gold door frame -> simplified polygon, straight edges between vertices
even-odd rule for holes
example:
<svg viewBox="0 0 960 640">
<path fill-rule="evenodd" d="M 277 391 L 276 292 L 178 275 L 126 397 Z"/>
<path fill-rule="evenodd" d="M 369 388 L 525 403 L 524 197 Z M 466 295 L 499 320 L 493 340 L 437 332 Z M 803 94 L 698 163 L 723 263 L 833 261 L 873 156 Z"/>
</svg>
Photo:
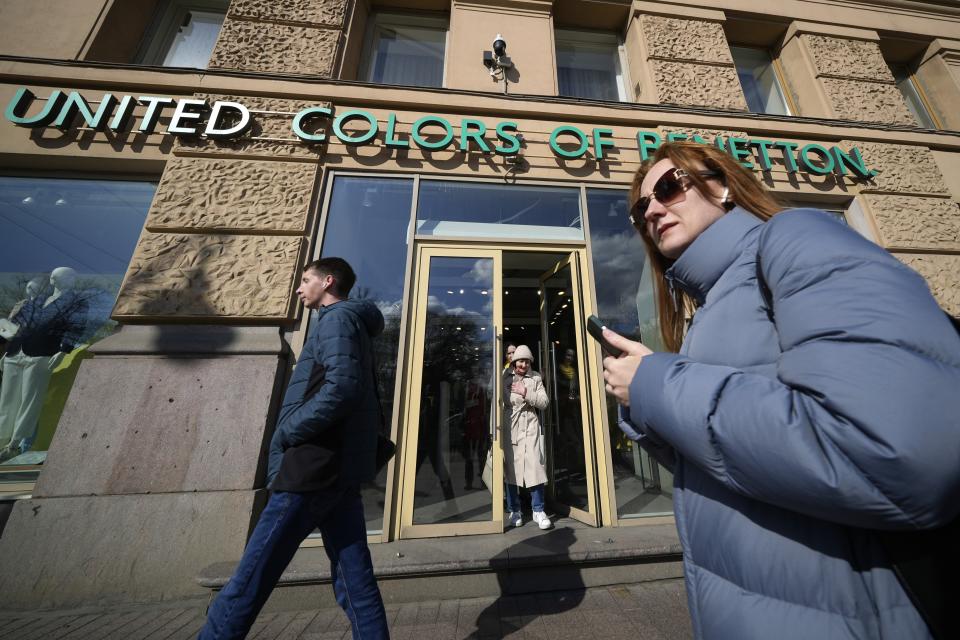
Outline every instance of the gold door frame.
<svg viewBox="0 0 960 640">
<path fill-rule="evenodd" d="M 588 397 L 590 393 L 587 387 L 588 380 L 599 373 L 588 370 L 585 366 L 589 360 L 585 357 L 584 350 L 587 346 L 585 338 L 583 310 L 584 311 L 581 274 L 584 266 L 585 254 L 582 250 L 570 251 L 567 256 L 539 277 L 541 292 L 540 308 L 541 333 L 544 339 L 544 353 L 540 356 L 545 359 L 543 369 L 547 369 L 550 345 L 546 309 L 546 282 L 565 267 L 570 266 L 571 292 L 575 330 L 577 359 L 580 393 L 581 424 L 584 449 L 588 507 L 587 511 L 565 504 L 571 518 L 595 527 L 599 525 L 600 517 L 598 510 L 598 487 L 595 467 L 597 463 L 592 437 L 593 429 L 593 415 Z M 555 371 L 550 371 L 549 376 L 555 376 Z M 556 384 L 556 380 L 550 380 L 549 384 Z"/>
<path fill-rule="evenodd" d="M 416 255 L 416 285 L 412 295 L 410 346 L 405 371 L 408 382 L 403 400 L 402 456 L 397 495 L 401 504 L 396 533 L 400 538 L 430 537 L 492 533 L 503 531 L 503 482 L 494 482 L 492 490 L 492 516 L 490 521 L 441 524 L 414 524 L 413 519 L 419 433 L 419 411 L 420 407 L 428 289 L 431 257 L 463 257 L 488 258 L 494 260 L 493 289 L 494 360 L 492 374 L 497 375 L 501 360 L 502 302 L 500 294 L 502 290 L 502 252 L 496 248 L 466 248 L 455 245 L 418 244 L 414 248 Z M 503 478 L 502 451 L 499 446 L 499 425 L 500 385 L 494 384 L 494 419 L 496 423 L 495 436 L 491 445 L 493 454 L 493 478 Z"/>
<path fill-rule="evenodd" d="M 421 390 L 426 317 L 426 300 L 429 277 L 429 262 L 432 257 L 473 257 L 494 259 L 494 286 L 495 372 L 502 364 L 503 339 L 502 258 L 504 252 L 559 253 L 569 256 L 557 267 L 569 262 L 583 313 L 593 313 L 593 297 L 582 276 L 588 272 L 586 247 L 561 243 L 554 244 L 510 242 L 493 244 L 489 242 L 432 240 L 415 240 L 412 250 L 414 271 L 411 281 L 410 303 L 407 308 L 406 360 L 403 367 L 404 387 L 400 414 L 402 422 L 398 431 L 398 454 L 395 493 L 398 509 L 391 523 L 393 538 L 421 538 L 503 532 L 504 484 L 496 481 L 492 491 L 493 512 L 491 521 L 442 524 L 414 524 L 412 520 L 419 424 L 418 416 Z M 589 409 L 601 400 L 604 388 L 593 379 L 602 371 L 589 364 L 597 361 L 599 352 L 591 340 L 585 340 L 584 318 L 576 317 L 576 331 L 583 349 L 578 349 L 578 365 L 586 374 L 581 381 L 581 405 L 587 473 L 589 513 L 571 507 L 571 516 L 596 527 L 604 519 L 600 509 L 606 496 L 599 485 L 596 466 L 605 462 L 595 449 L 598 439 L 593 423 L 595 413 Z M 496 430 L 493 446 L 493 478 L 503 478 L 503 454 L 501 442 L 501 385 L 497 384 L 494 393 Z"/>
</svg>

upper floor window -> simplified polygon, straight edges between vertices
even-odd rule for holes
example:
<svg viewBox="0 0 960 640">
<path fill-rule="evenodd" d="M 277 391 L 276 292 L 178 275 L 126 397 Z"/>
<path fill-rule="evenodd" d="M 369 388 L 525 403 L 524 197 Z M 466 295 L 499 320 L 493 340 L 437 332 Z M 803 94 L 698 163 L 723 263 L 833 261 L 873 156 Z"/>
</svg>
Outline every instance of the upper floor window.
<svg viewBox="0 0 960 640">
<path fill-rule="evenodd" d="M 756 113 L 763 113 L 779 115 L 790 115 L 789 107 L 778 77 L 776 67 L 768 51 L 764 49 L 731 45 L 731 51 L 742 88 L 750 111 Z"/>
<path fill-rule="evenodd" d="M 891 64 L 890 68 L 894 76 L 896 85 L 903 96 L 909 110 L 920 126 L 930 129 L 939 129 L 938 125 L 927 106 L 921 89 L 914 76 L 906 65 L 898 64 Z"/>
<path fill-rule="evenodd" d="M 169 67 L 206 68 L 225 18 L 229 0 L 169 0 L 159 15 L 153 33 L 142 56 L 142 62 Z"/>
<path fill-rule="evenodd" d="M 448 23 L 446 19 L 426 16 L 379 13 L 372 18 L 368 37 L 361 77 L 370 83 L 428 87 L 443 87 L 446 38 Z"/>
<path fill-rule="evenodd" d="M 612 34 L 562 29 L 557 29 L 555 35 L 559 95 L 563 96 L 615 101 L 623 101 L 627 100 L 623 70 L 618 37 Z"/>
</svg>

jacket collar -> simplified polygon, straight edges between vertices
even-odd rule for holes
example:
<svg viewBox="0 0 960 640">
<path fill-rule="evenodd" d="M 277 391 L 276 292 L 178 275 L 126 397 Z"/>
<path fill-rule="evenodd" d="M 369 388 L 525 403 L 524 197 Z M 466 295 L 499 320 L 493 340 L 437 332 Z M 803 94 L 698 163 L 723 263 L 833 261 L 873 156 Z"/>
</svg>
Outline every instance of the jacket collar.
<svg viewBox="0 0 960 640">
<path fill-rule="evenodd" d="M 669 287 L 678 287 L 692 297 L 698 305 L 702 305 L 707 294 L 723 273 L 741 253 L 744 240 L 751 230 L 762 224 L 761 220 L 740 207 L 735 207 L 701 233 L 665 273 L 664 277 Z"/>
</svg>

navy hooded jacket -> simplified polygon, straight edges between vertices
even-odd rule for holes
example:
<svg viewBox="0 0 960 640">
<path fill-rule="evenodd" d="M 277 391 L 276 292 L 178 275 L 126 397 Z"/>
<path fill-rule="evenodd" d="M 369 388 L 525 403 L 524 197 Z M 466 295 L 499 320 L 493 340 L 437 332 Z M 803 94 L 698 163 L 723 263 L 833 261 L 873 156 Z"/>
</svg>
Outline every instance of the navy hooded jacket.
<svg viewBox="0 0 960 640">
<path fill-rule="evenodd" d="M 384 319 L 376 305 L 369 301 L 349 299 L 321 308 L 295 368 L 283 400 L 269 452 L 268 487 L 283 491 L 309 491 L 327 488 L 332 475 L 340 486 L 357 485 L 374 479 L 377 436 L 382 424 L 374 378 L 372 342 L 384 329 Z"/>
<path fill-rule="evenodd" d="M 701 233 L 666 273 L 667 281 L 691 295 L 699 305 L 679 354 L 659 353 L 644 357 L 631 384 L 628 433 L 674 470 L 674 506 L 684 559 L 689 605 L 696 637 L 746 640 L 928 638 L 930 633 L 900 586 L 874 530 L 910 530 L 947 524 L 960 508 L 960 340 L 921 277 L 882 249 L 816 209 L 782 212 L 765 223 L 738 207 Z M 771 295 L 762 294 L 758 268 Z"/>
</svg>

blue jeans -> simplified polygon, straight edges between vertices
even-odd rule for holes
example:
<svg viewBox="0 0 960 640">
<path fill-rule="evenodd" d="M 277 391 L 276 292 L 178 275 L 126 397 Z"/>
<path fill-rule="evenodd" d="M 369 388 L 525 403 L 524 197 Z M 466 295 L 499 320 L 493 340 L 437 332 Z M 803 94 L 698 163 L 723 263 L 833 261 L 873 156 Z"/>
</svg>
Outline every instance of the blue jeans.
<svg viewBox="0 0 960 640">
<path fill-rule="evenodd" d="M 519 512 L 522 510 L 518 486 L 510 483 L 506 483 L 507 493 L 506 497 L 508 512 Z M 544 511 L 544 484 L 540 484 L 529 488 L 532 506 L 532 511 Z"/>
<path fill-rule="evenodd" d="M 305 493 L 273 492 L 248 542 L 241 560 L 234 574 L 209 608 L 207 621 L 199 636 L 200 640 L 242 639 L 246 636 L 269 595 L 303 540 L 316 528 L 320 528 L 325 550 L 331 562 L 331 572 L 336 599 L 349 618 L 354 639 L 380 639 L 389 638 L 384 606 L 373 572 L 372 562 L 366 539 L 366 529 L 359 489 L 352 488 Z"/>
</svg>

